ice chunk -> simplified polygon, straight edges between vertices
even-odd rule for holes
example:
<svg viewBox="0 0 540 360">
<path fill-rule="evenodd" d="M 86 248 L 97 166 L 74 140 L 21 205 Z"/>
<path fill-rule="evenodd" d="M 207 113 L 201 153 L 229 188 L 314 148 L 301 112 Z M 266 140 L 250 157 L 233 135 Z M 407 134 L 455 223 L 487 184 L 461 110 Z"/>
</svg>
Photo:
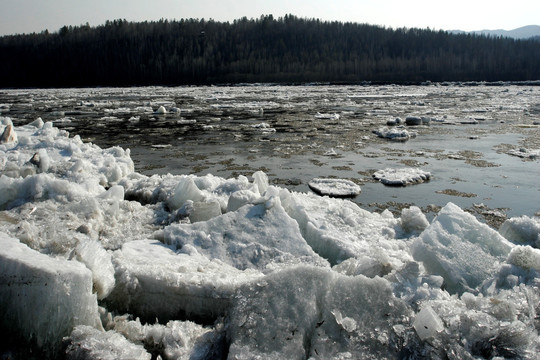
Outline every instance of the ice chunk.
<svg viewBox="0 0 540 360">
<path fill-rule="evenodd" d="M 527 270 L 533 269 L 540 272 L 540 250 L 533 248 L 529 246 L 517 246 L 512 249 L 508 257 L 508 263 L 521 267 Z"/>
<path fill-rule="evenodd" d="M 128 320 L 126 316 L 116 316 L 113 321 L 113 329 L 123 335 L 129 340 L 136 343 L 142 342 L 146 348 L 161 353 L 165 359 L 220 359 L 224 357 L 223 351 L 224 345 L 223 327 L 220 323 L 214 328 L 200 325 L 190 321 L 168 321 L 166 325 L 158 324 L 153 325 L 149 324 L 142 325 L 139 319 L 133 320 Z"/>
<path fill-rule="evenodd" d="M 9 125 L 13 125 L 13 123 L 10 117 L 0 117 L 0 124 L 3 125 L 7 126 Z"/>
<path fill-rule="evenodd" d="M 412 138 L 416 137 L 416 133 L 410 132 L 402 127 L 394 127 L 390 128 L 386 127 L 383 127 L 373 131 L 374 134 L 381 138 L 384 138 L 395 141 L 406 141 Z"/>
<path fill-rule="evenodd" d="M 155 112 L 155 114 L 163 115 L 167 113 L 167 111 L 165 107 L 161 105 Z"/>
<path fill-rule="evenodd" d="M 467 213 L 452 203 L 448 203 L 439 213 L 430 226 L 424 230 L 414 242 L 412 248 L 412 252 L 415 259 L 422 262 L 429 273 L 443 276 L 446 282 L 448 291 L 452 293 L 461 293 L 465 291 L 476 292 L 476 288 L 496 271 L 500 263 L 504 261 L 513 246 L 497 232 L 486 225 L 481 223 L 472 215 Z"/>
<path fill-rule="evenodd" d="M 425 339 L 432 344 L 424 349 L 435 348 L 441 354 L 459 354 L 457 358 L 493 358 L 497 357 L 535 359 L 538 351 L 537 347 L 539 338 L 534 324 L 536 315 L 535 307 L 540 299 L 535 289 L 531 287 L 520 285 L 512 289 L 499 291 L 490 296 L 476 295 L 469 293 L 463 293 L 460 300 L 457 296 L 448 296 L 428 301 L 423 305 L 422 310 L 417 316 L 414 327 L 420 336 L 421 330 L 431 330 L 422 328 L 422 322 L 417 322 L 418 318 L 427 306 L 431 307 L 436 316 L 424 316 L 423 320 L 437 327 L 440 319 L 444 327 L 444 332 L 434 338 Z M 429 358 L 439 357 L 434 354 Z M 450 335 L 458 333 L 459 337 Z"/>
<path fill-rule="evenodd" d="M 275 272 L 253 283 L 247 284 L 238 291 L 238 299 L 230 315 L 230 327 L 227 332 L 231 342 L 229 350 L 229 358 L 281 358 L 286 357 L 290 359 L 321 358 L 338 358 L 349 351 L 349 358 L 396 358 L 400 349 L 390 340 L 393 336 L 392 325 L 399 323 L 396 319 L 409 314 L 403 302 L 393 296 L 389 282 L 381 278 L 369 279 L 363 276 L 349 277 L 337 274 L 328 269 L 305 266 L 297 266 Z"/>
<path fill-rule="evenodd" d="M 382 277 L 391 272 L 392 268 L 389 257 L 381 250 L 379 253 L 375 252 L 369 256 L 359 255 L 354 258 L 350 258 L 333 267 L 333 270 L 339 273 L 350 276 L 364 275 L 364 276 L 372 278 L 376 276 Z"/>
<path fill-rule="evenodd" d="M 0 144 L 7 143 L 12 143 L 17 142 L 17 135 L 14 129 L 13 125 L 7 125 L 4 130 L 1 136 L 0 137 Z"/>
<path fill-rule="evenodd" d="M 355 320 L 352 318 L 348 317 L 344 317 L 339 310 L 334 310 L 336 311 L 330 312 L 334 315 L 336 323 L 340 326 L 346 331 L 350 333 L 350 332 L 354 332 L 357 328 L 357 324 Z"/>
<path fill-rule="evenodd" d="M 261 195 L 265 195 L 264 194 L 268 188 L 269 184 L 268 177 L 265 173 L 261 171 L 257 171 L 252 175 L 254 180 L 254 184 L 256 184 L 258 188 Z"/>
<path fill-rule="evenodd" d="M 308 183 L 309 187 L 314 191 L 319 194 L 323 195 L 327 195 L 337 197 L 350 197 L 358 195 L 361 191 L 361 187 L 349 180 L 343 179 L 335 179 L 315 178 Z"/>
<path fill-rule="evenodd" d="M 193 177 L 184 177 L 180 179 L 180 180 L 174 190 L 173 197 L 169 198 L 168 203 L 171 209 L 175 210 L 181 207 L 187 200 L 198 201 L 204 201 L 204 194 L 199 189 L 192 178 Z"/>
<path fill-rule="evenodd" d="M 421 340 L 425 341 L 436 336 L 440 332 L 444 330 L 444 326 L 442 320 L 438 315 L 432 308 L 428 305 L 423 307 L 421 311 L 417 314 L 414 321 L 413 326 Z"/>
<path fill-rule="evenodd" d="M 67 340 L 69 343 L 66 350 L 65 358 L 68 360 L 93 359 L 112 360 L 150 360 L 152 357 L 145 349 L 142 345 L 132 343 L 120 334 L 114 331 L 110 331 L 104 332 L 88 326 L 77 326 L 73 331 Z"/>
<path fill-rule="evenodd" d="M 191 211 L 189 215 L 189 218 L 192 223 L 210 220 L 211 219 L 222 214 L 221 209 L 220 203 L 216 200 L 212 200 L 207 202 L 193 202 Z"/>
<path fill-rule="evenodd" d="M 218 259 L 239 269 L 254 268 L 263 270 L 269 265 L 273 263 L 305 262 L 321 264 L 327 266 L 328 264 L 314 252 L 301 235 L 297 223 L 287 215 L 278 197 L 273 197 L 261 204 L 243 206 L 235 212 L 230 212 L 207 221 L 193 224 L 174 224 L 164 228 L 164 236 L 167 243 L 175 246 L 180 252 L 186 246 L 195 247 L 199 253 L 203 254 L 212 259 Z"/>
<path fill-rule="evenodd" d="M 509 219 L 504 222 L 499 229 L 499 233 L 509 240 L 519 244 L 526 244 L 540 249 L 540 219 L 526 216 L 522 216 Z"/>
<path fill-rule="evenodd" d="M 417 116 L 409 116 L 407 117 L 406 117 L 405 121 L 408 126 L 414 126 L 421 125 L 422 123 L 422 118 Z"/>
<path fill-rule="evenodd" d="M 323 113 L 317 112 L 317 113 L 315 116 L 316 119 L 333 120 L 338 120 L 340 119 L 340 115 L 336 113 L 331 114 L 327 113 Z"/>
<path fill-rule="evenodd" d="M 408 233 L 420 233 L 430 225 L 426 217 L 422 212 L 421 209 L 416 206 L 412 206 L 409 208 L 403 209 L 401 213 L 401 225 L 404 231 Z"/>
<path fill-rule="evenodd" d="M 16 179 L 9 178 L 5 176 L 0 176 L 0 185 L 3 190 L 0 196 L 0 208 L 6 207 L 31 201 L 51 199 L 61 199 L 72 200 L 77 196 L 84 192 L 83 188 L 77 184 L 63 179 L 59 179 L 51 174 L 46 173 L 27 177 L 23 179 L 20 178 Z"/>
<path fill-rule="evenodd" d="M 61 341 L 64 336 L 68 336 L 76 325 L 88 325 L 102 330 L 96 297 L 92 292 L 92 274 L 84 265 L 78 262 L 55 259 L 35 251 L 4 233 L 0 233 L 0 292 L 0 322 L 3 334 L 9 333 L 28 341 L 32 340 L 39 349 L 52 353 L 56 353 L 61 350 Z"/>
<path fill-rule="evenodd" d="M 253 191 L 247 190 L 240 190 L 231 194 L 228 200 L 227 209 L 228 212 L 235 211 L 241 207 L 248 204 L 253 204 L 257 202 L 261 198 L 259 194 L 255 194 Z"/>
<path fill-rule="evenodd" d="M 318 196 L 313 194 L 292 193 L 287 208 L 289 215 L 297 221 L 302 234 L 313 250 L 326 259 L 333 265 L 338 264 L 344 260 L 362 255 L 369 256 L 377 261 L 379 251 L 384 251 L 388 256 L 388 265 L 393 268 L 402 266 L 404 262 L 412 260 L 409 254 L 408 247 L 403 241 L 395 240 L 395 228 L 398 222 L 389 211 L 381 214 L 371 213 L 361 208 L 356 204 L 348 200 Z"/>
<path fill-rule="evenodd" d="M 522 148 L 518 149 L 512 149 L 508 151 L 508 154 L 514 156 L 527 159 L 536 159 L 540 157 L 540 149 L 531 149 Z"/>
<path fill-rule="evenodd" d="M 268 123 L 262 122 L 264 123 L 262 123 L 251 125 L 252 128 L 258 129 L 262 130 L 262 133 L 265 134 L 272 133 L 276 132 L 276 129 L 271 127 Z"/>
<path fill-rule="evenodd" d="M 325 156 L 336 156 L 339 154 L 332 148 L 331 148 L 325 152 L 324 155 Z"/>
<path fill-rule="evenodd" d="M 42 172 L 47 172 L 50 166 L 51 161 L 47 153 L 46 149 L 40 149 L 39 151 L 35 153 L 29 161 L 31 163 L 37 166 L 41 173 Z"/>
<path fill-rule="evenodd" d="M 402 123 L 402 119 L 398 117 L 397 118 L 390 120 L 388 120 L 386 124 L 389 126 L 396 126 L 401 124 Z"/>
<path fill-rule="evenodd" d="M 30 123 L 28 124 L 35 127 L 39 129 L 43 127 L 44 123 L 41 117 L 38 117 L 38 118 Z"/>
<path fill-rule="evenodd" d="M 113 253 L 113 260 L 116 270 L 116 287 L 107 299 L 119 310 L 135 314 L 146 321 L 154 322 L 157 317 L 161 322 L 188 316 L 195 319 L 213 320 L 224 314 L 231 305 L 235 291 L 240 284 L 261 276 L 260 272 L 251 270 L 242 271 L 216 260 L 211 260 L 199 254 L 195 248 L 186 246 L 183 253 L 177 254 L 168 247 L 157 241 L 149 240 L 126 242 L 121 249 Z"/>
<path fill-rule="evenodd" d="M 100 242 L 93 240 L 80 242 L 75 251 L 79 261 L 83 263 L 92 271 L 94 288 L 97 293 L 98 299 L 103 299 L 107 297 L 114 287 L 115 283 L 114 273 L 114 268 L 112 264 L 111 256 L 103 247 Z"/>
<path fill-rule="evenodd" d="M 124 189 L 122 186 L 118 185 L 114 185 L 105 192 L 98 196 L 102 199 L 110 201 L 120 201 L 124 199 Z"/>
<path fill-rule="evenodd" d="M 377 171 L 373 175 L 373 177 L 381 182 L 386 185 L 393 186 L 402 186 L 419 183 L 430 180 L 431 176 L 431 173 L 422 170 L 418 168 L 404 168 L 400 169 L 389 168 Z"/>
</svg>

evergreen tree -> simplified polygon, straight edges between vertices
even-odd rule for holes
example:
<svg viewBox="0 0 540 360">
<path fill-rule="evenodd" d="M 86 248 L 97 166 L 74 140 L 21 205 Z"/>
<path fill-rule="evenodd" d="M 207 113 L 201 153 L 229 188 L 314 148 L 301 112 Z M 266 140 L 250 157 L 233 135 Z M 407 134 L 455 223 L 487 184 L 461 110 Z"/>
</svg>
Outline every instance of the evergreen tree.
<svg viewBox="0 0 540 360">
<path fill-rule="evenodd" d="M 121 19 L 109 21 L 100 26 L 63 26 L 58 32 L 8 36 L 0 37 L 0 87 L 122 86 L 131 85 L 164 85 L 257 82 L 396 82 L 403 83 L 428 81 L 519 81 L 540 79 L 540 43 L 536 40 L 521 40 L 465 34 L 456 35 L 445 32 L 426 29 L 394 29 L 355 23 L 327 22 L 288 15 L 278 19 L 269 14 L 256 19 L 241 18 L 231 23 L 200 19 L 184 19 L 177 21 L 131 22 Z"/>
</svg>

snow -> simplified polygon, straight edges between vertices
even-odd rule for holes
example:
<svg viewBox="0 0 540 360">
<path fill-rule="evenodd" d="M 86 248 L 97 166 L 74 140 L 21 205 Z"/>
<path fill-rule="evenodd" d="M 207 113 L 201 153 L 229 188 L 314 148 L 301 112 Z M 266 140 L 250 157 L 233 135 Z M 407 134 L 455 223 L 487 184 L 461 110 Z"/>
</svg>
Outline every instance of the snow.
<svg viewBox="0 0 540 360">
<path fill-rule="evenodd" d="M 143 175 L 135 172 L 129 151 L 117 147 L 103 149 L 37 119 L 26 126 L 13 127 L 18 142 L 0 144 L 0 330 L 15 340 L 6 349 L 48 358 L 89 359 L 266 358 L 270 359 L 341 358 L 369 359 L 422 358 L 536 358 L 539 348 L 540 260 L 538 219 L 525 216 L 508 219 L 497 232 L 451 202 L 442 208 L 431 222 L 417 205 L 406 208 L 399 214 L 371 212 L 346 199 L 290 191 L 270 184 L 268 175 L 259 170 L 251 175 L 227 179 L 211 175 Z M 430 175 L 418 169 L 380 170 L 381 180 L 402 184 L 429 179 Z M 352 184 L 342 179 L 320 179 L 319 185 L 329 185 L 332 196 Z M 2 130 L 12 122 L 2 117 Z"/>
<path fill-rule="evenodd" d="M 431 172 L 424 171 L 418 168 L 403 168 L 399 169 L 391 168 L 387 168 L 385 169 L 376 171 L 373 175 L 373 177 L 381 182 L 386 185 L 391 186 L 403 186 L 413 184 L 421 183 L 430 180 L 431 176 Z"/>
<path fill-rule="evenodd" d="M 315 178 L 310 181 L 308 185 L 314 191 L 319 194 L 323 195 L 327 195 L 337 197 L 349 197 L 358 195 L 361 191 L 361 187 L 349 180 L 343 179 L 319 178 Z"/>
</svg>

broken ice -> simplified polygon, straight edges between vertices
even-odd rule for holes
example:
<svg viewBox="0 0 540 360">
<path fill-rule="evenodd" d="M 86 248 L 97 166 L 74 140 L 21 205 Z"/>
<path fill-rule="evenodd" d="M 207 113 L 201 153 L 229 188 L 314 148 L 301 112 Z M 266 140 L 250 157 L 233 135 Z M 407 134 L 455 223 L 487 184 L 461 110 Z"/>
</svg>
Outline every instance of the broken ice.
<svg viewBox="0 0 540 360">
<path fill-rule="evenodd" d="M 497 232 L 450 202 L 430 222 L 418 207 L 403 209 L 399 217 L 389 212 L 371 213 L 349 200 L 296 192 L 270 185 L 267 175 L 262 172 L 226 179 L 215 176 L 158 175 L 146 176 L 135 172 L 129 151 L 117 147 L 102 149 L 49 124 L 39 121 L 10 129 L 13 141 L 0 143 L 0 269 L 0 305 L 2 333 L 10 335 L 7 351 L 73 359 L 98 359 L 110 357 L 121 359 L 232 358 L 355 358 L 359 359 L 432 358 L 535 358 L 539 350 L 538 319 L 540 299 L 540 227 L 536 218 L 511 218 Z M 395 176 L 401 184 L 430 178 L 426 173 L 408 170 Z M 329 185 L 332 192 L 349 183 L 337 180 Z M 381 172 L 381 179 L 391 179 L 395 171 Z M 4 133 L 11 122 L 3 119 L 0 132 Z M 322 119 L 332 120 L 334 116 L 320 115 Z"/>
</svg>

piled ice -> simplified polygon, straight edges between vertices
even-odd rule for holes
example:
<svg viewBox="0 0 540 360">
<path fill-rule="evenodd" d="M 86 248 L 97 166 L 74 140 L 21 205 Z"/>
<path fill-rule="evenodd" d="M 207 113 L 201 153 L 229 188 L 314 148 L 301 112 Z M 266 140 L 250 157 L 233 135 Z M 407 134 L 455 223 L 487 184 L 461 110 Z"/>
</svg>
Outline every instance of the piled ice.
<svg viewBox="0 0 540 360">
<path fill-rule="evenodd" d="M 392 168 L 387 168 L 387 169 L 376 171 L 372 177 L 386 185 L 391 186 L 403 186 L 412 184 L 421 183 L 427 181 L 431 178 L 431 173 L 417 168 L 402 168 L 398 169 Z"/>
<path fill-rule="evenodd" d="M 0 352 L 60 357 L 64 351 L 69 359 L 232 358 L 314 359 L 477 358 L 536 358 L 540 349 L 538 314 L 540 310 L 540 228 L 537 218 L 510 218 L 497 232 L 451 203 L 444 207 L 431 224 L 417 206 L 404 209 L 398 218 L 386 210 L 382 214 L 367 212 L 349 200 L 293 192 L 269 185 L 268 177 L 261 172 L 228 180 L 214 176 L 169 175 L 148 177 L 135 172 L 128 151 L 119 148 L 101 149 L 39 120 L 31 124 L 7 130 L 17 135 L 14 141 L 0 143 L 0 305 L 2 334 L 13 334 L 3 343 Z M 11 123 L 4 118 L 0 129 L 3 134 Z"/>
</svg>

